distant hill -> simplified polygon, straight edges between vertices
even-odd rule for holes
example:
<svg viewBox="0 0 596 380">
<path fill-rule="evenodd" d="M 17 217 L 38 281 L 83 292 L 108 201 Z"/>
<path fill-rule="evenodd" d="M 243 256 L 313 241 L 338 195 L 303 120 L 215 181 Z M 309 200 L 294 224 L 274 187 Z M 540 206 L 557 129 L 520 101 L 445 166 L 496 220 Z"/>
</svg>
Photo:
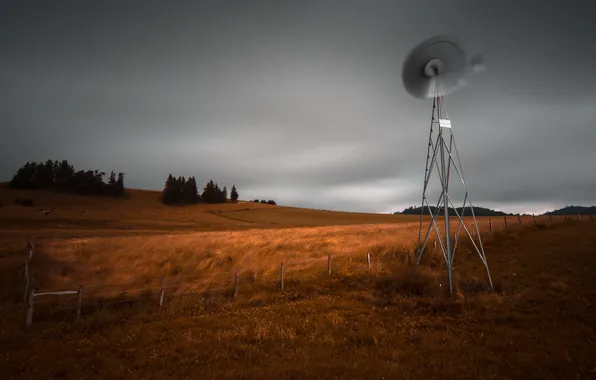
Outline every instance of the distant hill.
<svg viewBox="0 0 596 380">
<path fill-rule="evenodd" d="M 482 207 L 473 206 L 475 216 L 503 216 L 514 215 Z M 407 208 L 401 212 L 396 212 L 393 214 L 410 215 L 420 215 L 421 211 L 421 206 L 416 207 L 412 206 Z M 454 209 L 449 206 L 449 216 L 456 216 L 456 210 L 459 215 L 462 215 L 463 208 L 461 207 Z M 470 216 L 472 215 L 470 207 L 465 207 L 463 215 L 466 216 Z M 423 211 L 423 215 L 429 215 L 429 210 L 426 206 Z M 431 206 L 430 208 L 434 214 L 437 210 L 437 207 Z M 441 209 L 438 213 L 442 213 Z"/>
<path fill-rule="evenodd" d="M 560 209 L 555 210 L 544 213 L 543 215 L 565 215 L 588 214 L 596 214 L 596 206 L 567 206 Z"/>
</svg>

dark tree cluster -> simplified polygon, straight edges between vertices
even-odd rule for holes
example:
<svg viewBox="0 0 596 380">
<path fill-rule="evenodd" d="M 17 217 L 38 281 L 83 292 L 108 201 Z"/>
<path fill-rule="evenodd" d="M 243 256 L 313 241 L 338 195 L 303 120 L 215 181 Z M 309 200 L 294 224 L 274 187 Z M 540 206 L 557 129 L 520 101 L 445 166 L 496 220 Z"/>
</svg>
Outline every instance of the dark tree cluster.
<svg viewBox="0 0 596 380">
<path fill-rule="evenodd" d="M 228 198 L 228 192 L 226 187 L 220 188 L 218 184 L 211 180 L 207 183 L 200 194 L 199 193 L 195 177 L 190 177 L 186 180 L 185 177 L 175 177 L 170 174 L 167 179 L 162 194 L 162 202 L 165 204 L 191 204 L 200 202 L 211 203 L 225 203 Z M 230 193 L 230 199 L 235 202 L 239 195 L 235 186 L 233 186 Z"/>
<path fill-rule="evenodd" d="M 267 200 L 269 201 L 255 199 L 255 200 L 252 201 L 255 203 L 259 203 L 263 204 L 276 205 L 276 202 L 272 200 Z"/>
<path fill-rule="evenodd" d="M 162 202 L 165 204 L 180 204 L 197 203 L 200 198 L 195 178 L 193 177 L 186 178 L 182 177 L 175 178 L 170 174 L 167 179 L 162 194 Z"/>
<path fill-rule="evenodd" d="M 117 197 L 125 195 L 124 178 L 124 173 L 118 173 L 117 177 L 113 170 L 110 174 L 106 184 L 104 181 L 105 172 L 101 172 L 97 170 L 83 170 L 75 171 L 75 168 L 69 164 L 67 160 L 59 161 L 48 160 L 44 163 L 28 162 L 19 169 L 10 182 L 9 187 L 19 189 L 44 189 L 64 191 L 87 195 L 105 195 Z"/>
</svg>

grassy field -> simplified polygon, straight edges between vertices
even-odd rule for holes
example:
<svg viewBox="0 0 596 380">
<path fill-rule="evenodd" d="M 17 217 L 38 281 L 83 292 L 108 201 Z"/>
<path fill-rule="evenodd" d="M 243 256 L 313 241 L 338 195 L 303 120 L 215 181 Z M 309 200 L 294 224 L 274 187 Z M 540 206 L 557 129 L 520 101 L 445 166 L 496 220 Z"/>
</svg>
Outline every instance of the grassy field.
<svg viewBox="0 0 596 380">
<path fill-rule="evenodd" d="M 159 202 L 160 192 L 140 190 L 128 190 L 130 196 L 126 199 L 119 199 L 71 195 L 33 190 L 26 191 L 9 189 L 3 184 L 0 188 L 0 201 L 4 206 L 0 208 L 0 223 L 3 235 L 29 235 L 34 231 L 52 237 L 59 236 L 71 236 L 122 235 L 158 233 L 185 233 L 195 231 L 219 231 L 242 230 L 254 228 L 272 228 L 310 226 L 398 223 L 418 221 L 418 217 L 410 216 L 324 211 L 275 206 L 250 202 L 231 203 L 210 205 L 202 204 L 182 207 L 166 206 Z M 14 199 L 31 199 L 35 204 L 31 207 L 25 207 L 14 203 Z M 44 212 L 51 212 L 47 217 Z"/>
<path fill-rule="evenodd" d="M 487 217 L 479 222 L 496 291 L 488 289 L 485 268 L 466 243 L 458 248 L 455 265 L 457 297 L 449 297 L 441 257 L 431 246 L 417 270 L 407 258 L 417 243 L 418 217 L 329 212 L 248 203 L 170 207 L 159 205 L 157 192 L 133 191 L 130 199 L 120 200 L 70 196 L 41 192 L 18 192 L 0 188 L 1 257 L 2 281 L 0 343 L 0 371 L 4 378 L 63 378 L 74 379 L 99 378 L 156 379 L 288 378 L 535 379 L 596 378 L 596 238 L 594 222 L 539 219 L 537 227 L 530 216 L 518 227 L 516 218 L 509 219 L 509 233 L 505 233 L 502 219 L 492 218 L 493 231 L 489 233 Z M 57 305 L 40 303 L 35 323 L 26 330 L 22 294 L 22 271 L 28 237 L 34 234 L 38 243 L 31 269 L 39 289 L 68 289 L 85 284 L 83 319 L 73 324 L 73 309 L 46 314 L 43 308 Z M 158 311 L 155 299 L 98 308 L 86 303 L 126 288 L 131 292 L 117 297 L 153 296 L 163 274 L 167 283 L 165 309 Z M 231 299 L 233 272 L 241 273 L 238 300 Z M 13 198 L 33 198 L 35 207 L 13 205 Z M 285 265 L 285 290 L 279 291 L 280 263 Z M 332 254 L 332 276 L 327 273 L 327 256 Z M 37 208 L 58 209 L 47 217 Z M 372 266 L 369 272 L 365 253 L 371 252 Z"/>
</svg>

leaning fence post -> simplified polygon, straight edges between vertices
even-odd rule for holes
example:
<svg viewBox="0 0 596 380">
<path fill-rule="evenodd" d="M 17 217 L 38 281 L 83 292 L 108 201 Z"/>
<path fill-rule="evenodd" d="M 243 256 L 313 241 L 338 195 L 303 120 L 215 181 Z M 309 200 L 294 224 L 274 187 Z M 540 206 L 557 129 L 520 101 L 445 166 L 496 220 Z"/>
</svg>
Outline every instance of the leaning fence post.
<svg viewBox="0 0 596 380">
<path fill-rule="evenodd" d="M 331 275 L 332 273 L 331 268 L 331 264 L 332 258 L 330 253 L 328 256 L 328 274 Z"/>
<path fill-rule="evenodd" d="M 26 325 L 28 326 L 32 324 L 32 320 L 34 307 L 34 301 L 35 289 L 30 289 L 28 296 L 26 310 Z"/>
<path fill-rule="evenodd" d="M 534 214 L 532 214 L 533 219 L 534 223 L 535 228 L 537 225 L 536 218 Z"/>
<path fill-rule="evenodd" d="M 492 221 L 489 217 L 489 231 L 492 232 Z"/>
<path fill-rule="evenodd" d="M 284 290 L 284 265 L 285 264 L 281 263 L 280 268 L 280 289 L 283 290 Z"/>
<path fill-rule="evenodd" d="M 370 272 L 371 268 L 371 261 L 370 252 L 367 252 L 367 259 L 368 269 Z"/>
<path fill-rule="evenodd" d="M 505 231 L 508 232 L 508 228 L 506 216 L 504 216 L 504 223 Z"/>
<path fill-rule="evenodd" d="M 159 303 L 159 309 L 161 310 L 163 306 L 164 297 L 165 289 L 165 278 L 163 275 L 161 278 L 161 285 Z"/>
<path fill-rule="evenodd" d="M 25 282 L 24 297 L 24 301 L 27 302 L 28 292 L 29 294 L 29 289 L 31 285 L 30 278 L 29 264 L 31 260 L 34 253 L 35 245 L 34 237 L 30 237 L 29 242 L 29 251 L 27 259 L 26 257 L 25 268 Z"/>
<path fill-rule="evenodd" d="M 79 285 L 78 294 L 77 292 L 78 298 L 78 305 L 77 309 L 76 320 L 79 320 L 81 316 L 81 312 L 83 295 L 83 285 Z"/>
<path fill-rule="evenodd" d="M 234 287 L 233 298 L 236 299 L 237 299 L 238 295 L 239 279 L 238 275 L 238 271 L 236 270 L 234 274 Z"/>
</svg>

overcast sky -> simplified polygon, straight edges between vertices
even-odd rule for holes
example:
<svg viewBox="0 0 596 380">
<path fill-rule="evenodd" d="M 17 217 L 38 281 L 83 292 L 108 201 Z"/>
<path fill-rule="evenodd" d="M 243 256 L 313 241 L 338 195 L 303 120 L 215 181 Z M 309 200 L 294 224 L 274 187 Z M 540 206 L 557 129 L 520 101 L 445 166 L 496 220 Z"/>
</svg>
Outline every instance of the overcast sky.
<svg viewBox="0 0 596 380">
<path fill-rule="evenodd" d="M 352 211 L 389 212 L 420 203 L 432 100 L 412 99 L 401 83 L 401 66 L 409 51 L 422 41 L 439 33 L 457 35 L 469 55 L 484 53 L 487 71 L 469 78 L 470 85 L 445 98 L 473 203 L 512 212 L 538 212 L 573 204 L 596 204 L 596 25 L 594 0 L 578 1 L 444 1 L 312 1 L 304 0 L 288 1 L 4 1 L 0 2 L 0 153 L 0 180 L 7 180 L 28 160 L 67 159 L 78 168 L 123 171 L 127 187 L 162 190 L 166 175 L 194 175 L 201 184 L 211 179 L 228 186 L 235 184 L 243 198 L 273 199 L 284 205 Z"/>
</svg>

